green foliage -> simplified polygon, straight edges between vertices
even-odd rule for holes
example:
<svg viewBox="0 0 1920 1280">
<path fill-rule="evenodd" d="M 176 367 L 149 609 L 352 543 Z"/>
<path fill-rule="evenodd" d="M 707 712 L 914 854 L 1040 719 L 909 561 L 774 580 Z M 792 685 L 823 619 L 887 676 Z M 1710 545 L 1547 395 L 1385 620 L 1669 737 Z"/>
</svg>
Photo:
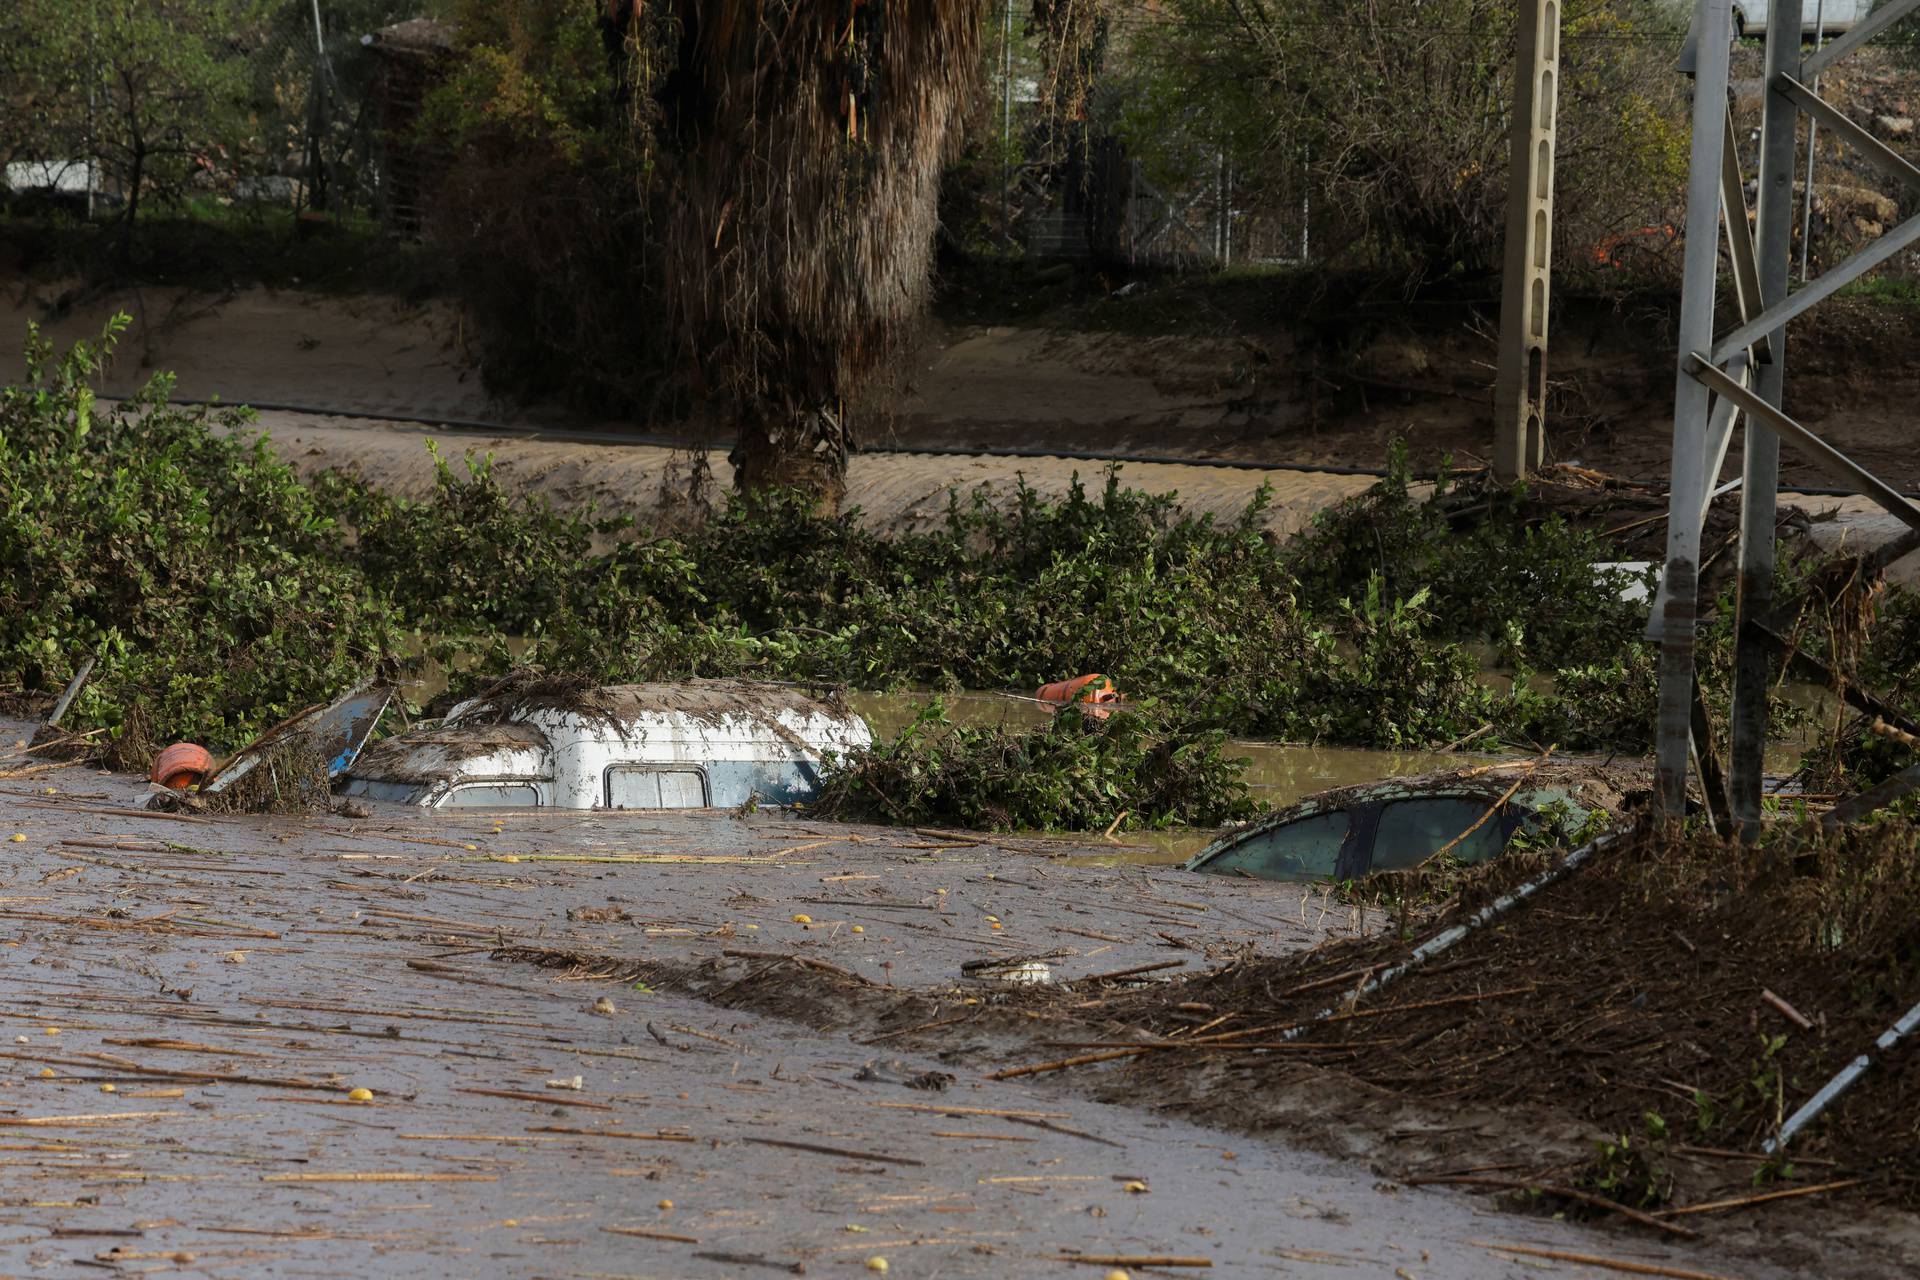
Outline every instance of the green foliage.
<svg viewBox="0 0 1920 1280">
<path fill-rule="evenodd" d="M 18 40 L 5 56 L 16 83 L 12 90 L 31 104 L 30 109 L 6 111 L 0 129 L 0 153 L 57 161 L 96 156 L 127 198 L 125 219 L 131 226 L 146 192 L 183 192 L 196 164 L 212 153 L 231 153 L 248 147 L 252 124 L 247 112 L 253 75 L 248 56 L 267 22 L 272 0 L 16 0 L 11 20 Z"/>
<path fill-rule="evenodd" d="M 893 741 L 860 750 L 829 768 L 815 813 L 835 818 L 909 824 L 942 824 L 984 829 L 1102 830 L 1110 827 L 1218 826 L 1251 818 L 1258 811 L 1241 776 L 1246 762 L 1228 757 L 1223 733 L 1186 730 L 1163 705 L 1142 704 L 1101 719 L 1070 709 L 1039 729 L 955 726 L 935 699 Z"/>
<path fill-rule="evenodd" d="M 1420 5 L 1329 6 L 1314 0 L 1279 0 L 1255 6 L 1232 0 L 1169 0 L 1124 24 L 1107 58 L 1103 105 L 1151 181 L 1169 190 L 1192 190 L 1210 181 L 1223 155 L 1248 206 L 1298 208 L 1303 165 L 1320 207 L 1335 212 L 1315 219 L 1316 253 L 1405 266 L 1420 277 L 1497 269 L 1503 236 L 1516 6 L 1512 0 L 1430 0 Z M 1562 5 L 1555 261 L 1579 263 L 1607 236 L 1671 220 L 1687 160 L 1683 100 L 1670 64 L 1685 24 L 1663 0 L 1568 0 Z"/>
<path fill-rule="evenodd" d="M 102 406 L 88 387 L 128 318 L 121 316 L 100 345 L 80 344 L 58 361 L 36 333 L 30 333 L 26 380 L 0 391 L 0 561 L 9 567 L 0 585 L 0 672 L 29 690 L 57 689 L 88 654 L 101 664 L 73 714 L 75 723 L 119 728 L 137 706 L 154 735 L 232 747 L 272 722 L 340 691 L 388 659 L 397 642 L 393 615 L 365 591 L 361 573 L 340 558 L 342 531 L 329 511 L 248 427 L 251 414 L 238 410 L 177 409 L 166 403 L 171 380 L 158 376 L 131 401 Z"/>
<path fill-rule="evenodd" d="M 1528 524 L 1503 492 L 1458 490 L 1448 481 L 1426 502 L 1401 470 L 1294 541 L 1276 547 L 1263 527 L 1264 494 L 1231 521 L 1181 514 L 1173 498 L 1124 489 L 1116 473 L 1052 502 L 1023 487 L 1009 504 L 955 494 L 937 528 L 889 538 L 850 513 L 824 516 L 797 493 L 736 502 L 685 534 L 651 537 L 630 522 L 556 511 L 544 498 L 511 493 L 484 458 L 437 462 L 437 486 L 425 499 L 396 498 L 336 473 L 303 487 L 236 413 L 172 409 L 164 378 L 122 409 L 98 410 L 86 385 L 102 357 L 84 346 L 56 365 L 36 339 L 34 383 L 5 393 L 2 552 L 17 566 L 0 623 L 0 676 L 31 692 L 56 688 L 87 653 L 100 654 L 104 671 L 79 711 L 90 723 L 117 727 L 138 704 L 155 734 L 224 744 L 343 687 L 394 655 L 401 628 L 422 634 L 427 654 L 472 682 L 524 663 L 601 682 L 739 675 L 878 688 L 1017 689 L 1096 670 L 1133 696 L 1181 709 L 1153 730 L 1199 742 L 1211 733 L 1393 749 L 1437 746 L 1482 730 L 1479 743 L 1530 742 L 1574 749 L 1644 750 L 1651 738 L 1654 668 L 1631 608 L 1589 568 L 1606 548 L 1560 523 Z M 1494 659 L 1517 672 L 1510 690 L 1483 667 Z M 1725 655 L 1724 629 L 1708 627 L 1705 653 Z M 1080 751 L 1120 751 L 1111 732 Z"/>
<path fill-rule="evenodd" d="M 456 46 L 449 74 L 428 96 L 422 132 L 453 156 L 427 230 L 453 258 L 488 389 L 525 398 L 547 398 L 581 408 L 644 417 L 684 409 L 682 389 L 669 368 L 668 339 L 657 271 L 658 248 L 649 217 L 657 200 L 640 109 L 646 98 L 615 78 L 617 65 L 644 75 L 643 51 L 629 48 L 624 63 L 610 57 L 600 35 L 608 5 L 590 0 L 453 0 Z"/>
<path fill-rule="evenodd" d="M 1657 1208 L 1671 1200 L 1675 1179 L 1662 1156 L 1668 1140 L 1667 1123 L 1659 1112 L 1649 1111 L 1644 1114 L 1646 1133 L 1639 1139 L 1625 1133 L 1597 1141 L 1595 1154 L 1579 1180 L 1589 1189 L 1617 1203 L 1641 1209 Z"/>
</svg>

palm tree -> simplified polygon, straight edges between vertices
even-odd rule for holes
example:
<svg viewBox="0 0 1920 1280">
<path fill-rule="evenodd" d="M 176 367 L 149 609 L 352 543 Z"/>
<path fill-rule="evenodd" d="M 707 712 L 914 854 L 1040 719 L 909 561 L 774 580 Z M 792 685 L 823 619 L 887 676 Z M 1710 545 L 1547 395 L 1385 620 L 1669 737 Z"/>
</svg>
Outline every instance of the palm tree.
<svg viewBox="0 0 1920 1280">
<path fill-rule="evenodd" d="M 795 485 L 837 505 L 855 432 L 847 408 L 863 382 L 897 354 L 924 302 L 929 280 L 941 166 L 977 69 L 981 0 L 670 0 L 669 10 L 647 13 L 658 73 L 648 77 L 664 205 L 659 226 L 667 298 L 705 400 L 734 419 L 736 485 L 745 491 Z"/>
</svg>

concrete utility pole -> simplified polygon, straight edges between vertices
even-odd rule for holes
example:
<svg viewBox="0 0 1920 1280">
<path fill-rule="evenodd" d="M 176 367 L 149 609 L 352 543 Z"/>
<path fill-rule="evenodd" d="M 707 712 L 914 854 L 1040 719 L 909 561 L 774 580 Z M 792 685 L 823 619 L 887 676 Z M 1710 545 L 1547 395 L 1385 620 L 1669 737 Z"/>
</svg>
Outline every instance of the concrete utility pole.
<svg viewBox="0 0 1920 1280">
<path fill-rule="evenodd" d="M 1518 15 L 1513 113 L 1510 127 L 1511 151 L 1498 369 L 1495 390 L 1495 438 L 1492 462 L 1496 478 L 1510 483 L 1543 464 L 1553 184 L 1557 120 L 1557 82 L 1560 17 L 1557 0 L 1522 0 Z"/>
</svg>

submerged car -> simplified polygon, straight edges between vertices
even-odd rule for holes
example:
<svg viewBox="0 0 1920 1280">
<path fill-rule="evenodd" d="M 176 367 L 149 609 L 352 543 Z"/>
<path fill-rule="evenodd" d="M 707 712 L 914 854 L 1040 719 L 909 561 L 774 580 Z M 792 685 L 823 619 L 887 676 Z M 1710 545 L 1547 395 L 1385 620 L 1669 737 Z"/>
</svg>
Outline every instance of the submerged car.
<svg viewBox="0 0 1920 1280">
<path fill-rule="evenodd" d="M 752 801 L 773 805 L 804 803 L 816 797 L 825 756 L 872 744 L 866 722 L 837 703 L 785 685 L 723 680 L 592 687 L 556 692 L 524 688 L 462 703 L 437 724 L 396 735 L 363 749 L 347 774 L 342 794 L 365 799 L 437 808 L 466 807 L 665 809 L 736 806 Z"/>
<path fill-rule="evenodd" d="M 1537 766 L 1509 796 L 1516 774 L 1512 767 L 1430 774 L 1370 783 L 1320 793 L 1222 836 L 1184 865 L 1188 871 L 1286 881 L 1351 880 L 1376 872 L 1410 870 L 1441 852 L 1461 863 L 1483 862 L 1500 854 L 1518 832 L 1558 825 L 1571 832 L 1596 812 L 1616 812 L 1624 796 L 1621 780 L 1594 766 Z"/>
</svg>

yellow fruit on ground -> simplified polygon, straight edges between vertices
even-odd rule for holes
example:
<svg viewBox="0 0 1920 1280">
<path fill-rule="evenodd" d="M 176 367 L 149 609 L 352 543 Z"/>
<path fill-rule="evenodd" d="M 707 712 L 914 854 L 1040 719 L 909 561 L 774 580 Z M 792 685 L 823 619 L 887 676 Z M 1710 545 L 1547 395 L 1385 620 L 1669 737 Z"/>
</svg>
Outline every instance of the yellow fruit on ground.
<svg viewBox="0 0 1920 1280">
<path fill-rule="evenodd" d="M 868 1258 L 865 1264 L 867 1271 L 885 1274 L 889 1269 L 889 1264 L 884 1257 L 876 1255 Z"/>
<path fill-rule="evenodd" d="M 367 1102 L 373 1100 L 374 1094 L 370 1089 L 363 1087 L 356 1087 L 348 1093 L 349 1100 L 356 1102 Z"/>
<path fill-rule="evenodd" d="M 794 923 L 806 925 L 813 923 L 811 916 L 803 913 L 796 913 L 791 918 Z"/>
<path fill-rule="evenodd" d="M 672 1199 L 663 1199 L 658 1202 L 658 1208 L 663 1211 L 670 1210 L 674 1207 Z"/>
</svg>

